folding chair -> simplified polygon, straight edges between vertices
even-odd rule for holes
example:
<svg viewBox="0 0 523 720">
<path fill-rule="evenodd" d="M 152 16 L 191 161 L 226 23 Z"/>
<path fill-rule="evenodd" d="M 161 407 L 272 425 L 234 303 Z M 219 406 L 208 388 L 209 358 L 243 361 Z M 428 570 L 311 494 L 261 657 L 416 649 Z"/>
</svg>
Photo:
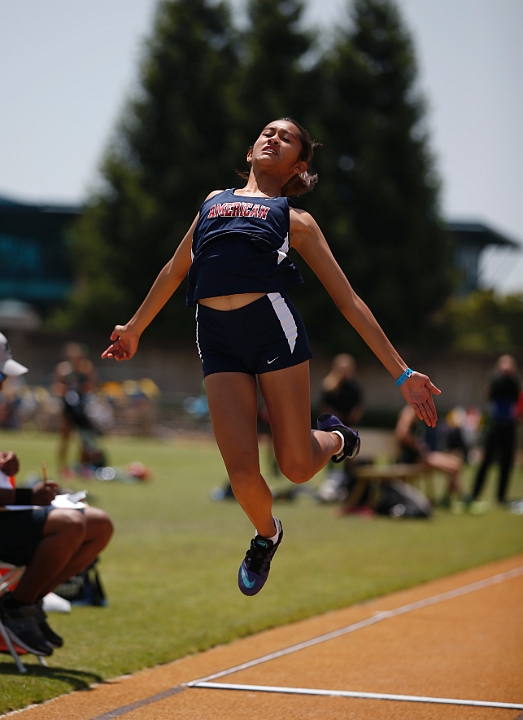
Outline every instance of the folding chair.
<svg viewBox="0 0 523 720">
<path fill-rule="evenodd" d="M 25 570 L 25 566 L 16 566 L 0 561 L 0 597 L 8 591 L 12 587 L 18 583 Z M 6 646 L 14 660 L 20 673 L 26 673 L 27 670 L 21 661 L 14 645 L 0 618 L 0 633 L 4 641 Z M 47 667 L 47 663 L 43 657 L 39 655 L 35 655 L 40 665 Z"/>
</svg>

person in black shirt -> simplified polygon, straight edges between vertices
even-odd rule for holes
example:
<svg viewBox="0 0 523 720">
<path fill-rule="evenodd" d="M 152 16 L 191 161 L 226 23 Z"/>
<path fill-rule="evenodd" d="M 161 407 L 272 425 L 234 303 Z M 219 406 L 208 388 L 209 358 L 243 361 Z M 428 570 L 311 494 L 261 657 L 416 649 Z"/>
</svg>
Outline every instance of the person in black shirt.
<svg viewBox="0 0 523 720">
<path fill-rule="evenodd" d="M 515 359 L 509 355 L 502 355 L 496 365 L 496 371 L 492 379 L 488 392 L 490 421 L 485 438 L 484 453 L 484 459 L 478 470 L 470 500 L 476 501 L 482 490 L 488 469 L 495 460 L 499 463 L 499 478 L 497 496 L 498 503 L 505 504 L 510 474 L 514 461 L 516 429 L 516 411 L 520 390 L 520 386 Z"/>
<path fill-rule="evenodd" d="M 356 366 L 354 359 L 351 355 L 343 353 L 336 355 L 332 362 L 332 369 L 322 382 L 322 391 L 321 400 L 322 412 L 336 414 L 344 424 L 357 424 L 361 418 L 363 410 L 363 394 L 359 381 L 355 378 Z"/>
<path fill-rule="evenodd" d="M 96 384 L 96 374 L 93 364 L 87 357 L 81 345 L 73 342 L 67 344 L 64 351 L 66 359 L 58 364 L 55 369 L 55 377 L 53 385 L 53 392 L 63 401 L 63 405 L 60 432 L 60 442 L 58 452 L 58 468 L 63 480 L 70 480 L 74 475 L 67 462 L 68 447 L 73 432 L 78 431 L 82 447 L 81 452 L 82 463 L 88 452 L 85 447 L 84 437 L 86 432 L 97 433 L 85 411 L 85 404 L 86 394 L 92 391 Z"/>
<path fill-rule="evenodd" d="M 361 386 L 355 376 L 356 370 L 356 364 L 354 359 L 350 354 L 340 353 L 333 358 L 330 373 L 322 380 L 320 402 L 321 413 L 332 414 L 338 417 L 344 424 L 357 425 L 363 413 L 363 394 Z M 347 457 L 343 465 L 334 465 L 333 461 L 329 461 L 329 469 L 319 489 L 317 497 L 320 501 L 344 500 L 355 482 L 354 461 Z M 362 502 L 367 498 L 363 496 Z"/>
</svg>

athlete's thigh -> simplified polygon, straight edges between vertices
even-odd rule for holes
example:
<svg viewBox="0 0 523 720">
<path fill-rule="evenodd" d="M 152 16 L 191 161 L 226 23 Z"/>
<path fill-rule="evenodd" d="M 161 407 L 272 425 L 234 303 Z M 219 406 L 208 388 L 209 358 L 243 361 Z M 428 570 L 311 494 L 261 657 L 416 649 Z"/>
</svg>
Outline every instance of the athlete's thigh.
<svg viewBox="0 0 523 720">
<path fill-rule="evenodd" d="M 222 372 L 209 375 L 205 378 L 206 392 L 214 434 L 219 448 L 229 473 L 246 472 L 259 472 L 259 464 L 257 430 L 257 388 L 255 378 L 245 373 L 237 372 Z"/>
<path fill-rule="evenodd" d="M 268 412 L 272 433 L 275 452 L 280 466 L 285 459 L 302 460 L 307 464 L 312 457 L 310 411 L 310 390 L 309 361 L 297 365 L 272 372 L 263 373 L 258 376 L 260 387 Z"/>
</svg>

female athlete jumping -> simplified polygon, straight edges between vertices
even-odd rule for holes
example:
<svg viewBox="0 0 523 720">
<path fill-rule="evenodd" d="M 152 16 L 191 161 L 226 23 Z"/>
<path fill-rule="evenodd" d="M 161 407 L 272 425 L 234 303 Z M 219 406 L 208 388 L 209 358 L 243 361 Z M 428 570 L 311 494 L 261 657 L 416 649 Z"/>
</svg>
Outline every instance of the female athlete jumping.
<svg viewBox="0 0 523 720">
<path fill-rule="evenodd" d="M 244 188 L 211 192 L 171 260 L 163 268 L 138 311 L 126 325 L 117 325 L 111 336 L 112 343 L 101 356 L 121 361 L 134 356 L 142 333 L 188 274 L 187 306 L 196 306 L 196 339 L 202 363 L 213 430 L 237 500 L 257 531 L 238 573 L 239 589 L 246 595 L 255 595 L 265 584 L 273 556 L 283 537 L 282 525 L 272 514 L 272 495 L 260 472 L 256 426 L 257 406 L 257 378 L 269 415 L 276 457 L 282 473 L 294 483 L 304 483 L 314 476 L 331 458 L 339 462 L 358 453 L 359 436 L 331 414 L 318 417 L 318 430 L 310 430 L 309 346 L 303 322 L 285 293 L 302 279 L 298 270 L 286 255 L 293 246 L 318 277 L 345 318 L 355 328 L 397 382 L 404 397 L 421 420 L 434 427 L 437 417 L 432 395 L 440 392 L 425 375 L 411 371 L 394 349 L 365 303 L 357 296 L 333 256 L 322 233 L 310 214 L 289 205 L 288 196 L 311 191 L 317 178 L 309 172 L 314 145 L 307 131 L 290 118 L 269 122 L 246 156 L 251 168 Z"/>
</svg>

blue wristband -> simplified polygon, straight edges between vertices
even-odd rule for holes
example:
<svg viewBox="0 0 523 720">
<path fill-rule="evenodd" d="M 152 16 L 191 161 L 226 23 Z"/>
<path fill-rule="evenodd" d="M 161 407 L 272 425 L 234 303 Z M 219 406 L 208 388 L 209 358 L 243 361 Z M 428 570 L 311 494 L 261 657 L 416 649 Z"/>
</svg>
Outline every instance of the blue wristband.
<svg viewBox="0 0 523 720">
<path fill-rule="evenodd" d="M 414 372 L 411 368 L 407 368 L 403 373 L 395 382 L 395 383 L 398 387 L 402 385 L 405 381 L 406 380 L 412 376 Z"/>
</svg>

